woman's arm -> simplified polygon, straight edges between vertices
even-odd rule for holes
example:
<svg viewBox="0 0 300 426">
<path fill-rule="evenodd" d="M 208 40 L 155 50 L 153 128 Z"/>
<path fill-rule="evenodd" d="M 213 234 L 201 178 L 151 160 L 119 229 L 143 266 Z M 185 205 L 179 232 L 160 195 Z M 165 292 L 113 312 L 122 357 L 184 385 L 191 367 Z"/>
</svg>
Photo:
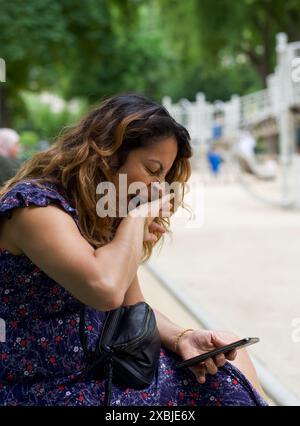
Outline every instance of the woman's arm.
<svg viewBox="0 0 300 426">
<path fill-rule="evenodd" d="M 8 221 L 11 241 L 19 250 L 31 259 L 34 264 L 85 304 L 100 310 L 110 310 L 122 305 L 125 294 L 136 273 L 141 260 L 143 244 L 144 226 L 145 219 L 141 217 L 133 218 L 129 216 L 125 217 L 118 228 L 113 241 L 95 250 L 82 236 L 71 216 L 55 205 L 50 205 L 46 207 L 35 207 L 19 208 L 14 210 L 11 219 Z"/>
<path fill-rule="evenodd" d="M 176 338 L 180 332 L 186 329 L 177 325 L 169 320 L 166 316 L 156 309 L 153 309 L 155 313 L 156 318 L 163 346 L 173 351 L 174 353 L 174 345 Z M 177 346 L 176 354 L 181 356 L 182 354 L 181 348 L 190 331 L 179 338 Z"/>
<path fill-rule="evenodd" d="M 163 213 L 164 208 L 170 209 L 172 194 L 167 195 L 152 202 L 146 203 L 132 210 L 121 222 L 112 241 L 95 250 L 81 235 L 72 217 L 56 205 L 51 204 L 45 207 L 29 206 L 25 208 L 18 208 L 14 209 L 12 216 L 6 223 L 9 229 L 9 239 L 18 252 L 23 253 L 36 265 L 51 278 L 62 286 L 83 303 L 99 310 L 110 310 L 122 305 L 124 297 L 140 265 L 143 252 L 143 243 L 145 239 L 151 241 L 155 236 L 148 230 L 154 218 Z"/>
<path fill-rule="evenodd" d="M 160 335 L 163 346 L 173 351 L 174 351 L 174 345 L 176 337 L 184 328 L 177 325 L 172 322 L 164 315 L 159 311 L 157 309 L 153 308 L 156 317 L 157 325 Z M 124 305 L 128 305 L 137 303 L 140 301 L 145 301 L 143 294 L 140 287 L 138 278 L 137 273 L 132 282 L 125 295 L 123 303 Z M 186 334 L 179 339 L 176 354 L 180 355 L 181 346 L 186 336 Z"/>
</svg>

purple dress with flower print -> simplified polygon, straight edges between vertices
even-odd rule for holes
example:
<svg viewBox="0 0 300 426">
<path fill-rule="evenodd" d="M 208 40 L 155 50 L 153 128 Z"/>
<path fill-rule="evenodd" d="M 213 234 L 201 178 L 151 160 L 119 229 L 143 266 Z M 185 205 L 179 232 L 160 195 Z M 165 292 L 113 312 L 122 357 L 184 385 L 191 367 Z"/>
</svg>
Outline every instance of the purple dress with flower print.
<svg viewBox="0 0 300 426">
<path fill-rule="evenodd" d="M 0 405 L 53 406 L 100 406 L 104 404 L 104 379 L 93 380 L 79 373 L 87 364 L 80 342 L 79 321 L 82 304 L 59 284 L 49 277 L 24 254 L 16 256 L 4 249 L 0 249 L 0 316 L 2 328 L 2 335 L 0 341 Z M 149 405 L 174 406 L 261 405 L 268 405 L 239 370 L 228 362 L 214 375 L 208 375 L 205 384 L 199 384 L 190 369 L 174 370 L 175 363 L 180 360 L 179 356 L 162 346 L 158 365 L 155 376 L 151 385 L 142 390 L 112 386 L 111 405 L 119 406 Z M 72 216 L 80 231 L 77 211 L 70 203 L 67 196 L 61 187 L 51 182 L 38 185 L 35 179 L 20 181 L 0 199 L 0 217 L 10 218 L 13 208 L 23 208 L 31 205 L 42 207 L 54 203 Z M 107 313 L 87 307 L 85 329 L 91 346 L 96 343 Z"/>
</svg>

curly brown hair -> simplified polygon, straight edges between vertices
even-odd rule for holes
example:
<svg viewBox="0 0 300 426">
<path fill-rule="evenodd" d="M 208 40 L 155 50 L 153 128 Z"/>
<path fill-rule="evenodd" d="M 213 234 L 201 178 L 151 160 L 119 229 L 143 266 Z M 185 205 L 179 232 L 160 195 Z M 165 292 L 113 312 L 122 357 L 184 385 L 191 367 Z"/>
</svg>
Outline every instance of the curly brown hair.
<svg viewBox="0 0 300 426">
<path fill-rule="evenodd" d="M 125 162 L 128 154 L 132 150 L 146 147 L 167 137 L 175 137 L 178 149 L 176 158 L 165 179 L 168 184 L 175 182 L 180 183 L 182 191 L 181 204 L 184 208 L 183 200 L 185 189 L 185 185 L 191 174 L 191 168 L 189 159 L 192 155 L 189 133 L 184 127 L 175 121 L 164 107 L 144 96 L 136 93 L 126 92 L 103 100 L 100 105 L 94 108 L 83 117 L 80 122 L 71 128 L 66 128 L 49 149 L 38 153 L 24 163 L 15 176 L 6 182 L 0 191 L 0 198 L 17 183 L 26 179 L 36 179 L 40 182 L 51 181 L 61 186 L 78 212 L 80 228 L 84 237 L 95 248 L 100 247 L 112 240 L 117 227 L 120 222 L 120 218 L 98 217 L 96 210 L 97 199 L 96 188 L 101 181 L 111 181 L 112 177 Z M 143 262 L 151 256 L 153 243 L 147 242 L 144 245 Z M 155 218 L 156 222 L 162 224 L 168 232 L 170 223 L 169 218 Z M 156 243 L 164 236 L 159 235 Z"/>
</svg>

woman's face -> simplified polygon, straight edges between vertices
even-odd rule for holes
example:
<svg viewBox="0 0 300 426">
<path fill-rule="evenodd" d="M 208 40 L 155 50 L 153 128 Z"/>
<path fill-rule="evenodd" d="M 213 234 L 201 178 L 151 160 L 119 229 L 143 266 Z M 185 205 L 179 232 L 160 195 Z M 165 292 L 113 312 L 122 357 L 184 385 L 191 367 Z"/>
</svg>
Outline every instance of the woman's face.
<svg viewBox="0 0 300 426">
<path fill-rule="evenodd" d="M 164 182 L 167 174 L 172 166 L 177 154 L 177 140 L 173 137 L 169 137 L 157 142 L 153 143 L 150 147 L 133 150 L 128 155 L 126 161 L 114 177 L 113 181 L 118 191 L 119 187 L 119 178 L 120 174 L 127 174 L 127 182 L 128 188 L 131 183 L 137 182 L 141 182 L 145 184 L 148 190 L 148 200 L 150 200 L 151 190 L 151 184 L 157 182 L 158 184 Z M 127 194 L 127 203 L 132 198 L 133 194 Z"/>
</svg>

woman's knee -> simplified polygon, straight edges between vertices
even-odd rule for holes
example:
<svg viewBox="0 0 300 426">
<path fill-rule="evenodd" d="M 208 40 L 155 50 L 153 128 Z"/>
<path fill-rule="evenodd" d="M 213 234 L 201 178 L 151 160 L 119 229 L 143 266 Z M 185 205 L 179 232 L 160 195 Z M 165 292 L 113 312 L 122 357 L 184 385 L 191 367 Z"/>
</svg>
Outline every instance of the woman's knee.
<svg viewBox="0 0 300 426">
<path fill-rule="evenodd" d="M 230 361 L 231 365 L 232 364 L 240 370 L 250 382 L 259 393 L 265 398 L 267 398 L 260 384 L 255 367 L 250 357 L 246 348 L 241 348 L 237 350 L 235 359 Z M 241 340 L 241 337 L 234 333 L 230 331 L 221 331 L 222 335 L 224 339 L 229 342 L 233 342 Z"/>
</svg>

